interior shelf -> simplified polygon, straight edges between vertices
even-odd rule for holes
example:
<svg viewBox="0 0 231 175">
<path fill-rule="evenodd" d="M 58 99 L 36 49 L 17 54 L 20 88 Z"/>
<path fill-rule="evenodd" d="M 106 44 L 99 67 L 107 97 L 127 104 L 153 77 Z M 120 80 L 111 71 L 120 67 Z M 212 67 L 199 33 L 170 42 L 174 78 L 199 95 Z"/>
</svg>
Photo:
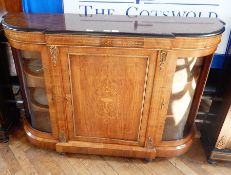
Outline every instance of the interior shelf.
<svg viewBox="0 0 231 175">
<path fill-rule="evenodd" d="M 21 57 L 27 59 L 41 59 L 41 57 L 40 52 L 29 51 L 21 50 Z"/>
<path fill-rule="evenodd" d="M 31 113 L 33 117 L 31 119 L 31 123 L 33 127 L 34 128 L 40 131 L 45 132 L 51 132 L 50 118 L 49 111 L 48 103 L 45 90 L 46 89 L 38 87 L 36 88 L 27 88 L 29 89 L 31 109 Z"/>
<path fill-rule="evenodd" d="M 48 112 L 48 103 L 45 90 L 44 88 L 29 88 L 30 90 L 31 102 L 31 106 L 33 110 L 37 111 L 41 111 Z"/>
<path fill-rule="evenodd" d="M 45 86 L 44 79 L 42 64 L 40 59 L 28 59 L 24 61 L 24 65 L 23 67 L 27 82 L 27 86 L 30 87 L 43 87 Z"/>
</svg>

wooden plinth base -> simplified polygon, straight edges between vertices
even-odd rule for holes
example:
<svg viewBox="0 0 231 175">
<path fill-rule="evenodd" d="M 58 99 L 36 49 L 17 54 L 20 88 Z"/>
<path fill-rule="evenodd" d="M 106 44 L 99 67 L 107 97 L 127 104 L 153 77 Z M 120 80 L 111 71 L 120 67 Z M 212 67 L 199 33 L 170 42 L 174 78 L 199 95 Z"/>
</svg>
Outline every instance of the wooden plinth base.
<svg viewBox="0 0 231 175">
<path fill-rule="evenodd" d="M 109 144 L 103 143 L 94 143 L 78 141 L 71 141 L 63 143 L 58 141 L 58 139 L 53 139 L 50 135 L 46 133 L 40 132 L 32 128 L 31 128 L 29 124 L 25 122 L 24 124 L 24 128 L 26 132 L 28 138 L 31 143 L 39 147 L 50 149 L 54 149 L 60 153 L 73 153 L 92 154 L 97 155 L 116 156 L 125 157 L 142 158 L 151 160 L 157 157 L 171 157 L 178 156 L 187 152 L 192 144 L 193 134 L 194 130 L 189 135 L 187 139 L 182 139 L 182 141 L 171 141 L 173 146 L 165 146 L 167 145 L 159 146 L 155 146 L 151 149 L 143 147 L 128 145 Z M 168 145 L 170 143 L 168 140 Z M 179 143 L 179 145 L 176 144 Z"/>
</svg>

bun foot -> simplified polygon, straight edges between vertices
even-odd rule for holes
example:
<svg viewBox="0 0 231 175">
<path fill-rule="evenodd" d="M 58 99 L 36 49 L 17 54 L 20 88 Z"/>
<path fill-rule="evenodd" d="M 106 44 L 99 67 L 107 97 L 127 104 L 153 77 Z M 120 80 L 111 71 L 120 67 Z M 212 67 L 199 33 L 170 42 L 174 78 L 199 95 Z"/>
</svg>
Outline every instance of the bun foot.
<svg viewBox="0 0 231 175">
<path fill-rule="evenodd" d="M 60 152 L 58 153 L 62 156 L 65 156 L 67 154 L 64 152 Z"/>
<path fill-rule="evenodd" d="M 151 158 L 146 158 L 143 160 L 147 163 L 153 162 L 151 161 L 154 159 Z"/>
</svg>

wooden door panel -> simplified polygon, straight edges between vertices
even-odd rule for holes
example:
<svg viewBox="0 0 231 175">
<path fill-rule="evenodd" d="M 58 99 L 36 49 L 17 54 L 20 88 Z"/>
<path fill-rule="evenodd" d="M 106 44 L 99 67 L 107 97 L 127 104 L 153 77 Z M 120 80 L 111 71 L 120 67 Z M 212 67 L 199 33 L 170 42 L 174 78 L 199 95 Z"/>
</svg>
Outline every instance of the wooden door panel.
<svg viewBox="0 0 231 175">
<path fill-rule="evenodd" d="M 112 56 L 90 55 L 80 55 L 76 56 L 70 55 L 70 67 L 72 87 L 73 102 L 75 134 L 76 136 L 93 137 L 118 139 L 137 140 L 138 136 L 141 117 L 145 79 L 147 63 L 147 57 Z"/>
<path fill-rule="evenodd" d="M 62 48 L 61 51 L 63 75 L 65 93 L 73 98 L 66 109 L 68 124 L 69 140 L 73 140 L 114 143 L 129 142 L 129 144 L 144 144 L 146 128 L 148 119 L 148 113 L 153 85 L 153 81 L 157 51 L 132 50 L 117 49 L 73 48 L 66 49 Z"/>
</svg>

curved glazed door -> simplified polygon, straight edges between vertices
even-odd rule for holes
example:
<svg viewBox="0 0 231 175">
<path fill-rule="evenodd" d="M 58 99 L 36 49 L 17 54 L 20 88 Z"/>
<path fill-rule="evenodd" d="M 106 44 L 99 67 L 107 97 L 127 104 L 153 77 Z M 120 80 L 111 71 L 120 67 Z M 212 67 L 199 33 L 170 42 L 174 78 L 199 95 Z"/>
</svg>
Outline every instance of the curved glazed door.
<svg viewBox="0 0 231 175">
<path fill-rule="evenodd" d="M 68 121 L 68 138 L 72 141 L 82 141 L 108 143 L 114 143 L 134 145 L 138 145 L 143 146 L 145 142 L 145 137 L 149 113 L 149 108 L 151 100 L 151 95 L 153 87 L 153 82 L 158 52 L 154 50 L 136 49 L 99 48 L 63 48 L 59 47 L 59 57 L 61 61 L 64 91 L 67 100 L 65 113 Z"/>
</svg>

